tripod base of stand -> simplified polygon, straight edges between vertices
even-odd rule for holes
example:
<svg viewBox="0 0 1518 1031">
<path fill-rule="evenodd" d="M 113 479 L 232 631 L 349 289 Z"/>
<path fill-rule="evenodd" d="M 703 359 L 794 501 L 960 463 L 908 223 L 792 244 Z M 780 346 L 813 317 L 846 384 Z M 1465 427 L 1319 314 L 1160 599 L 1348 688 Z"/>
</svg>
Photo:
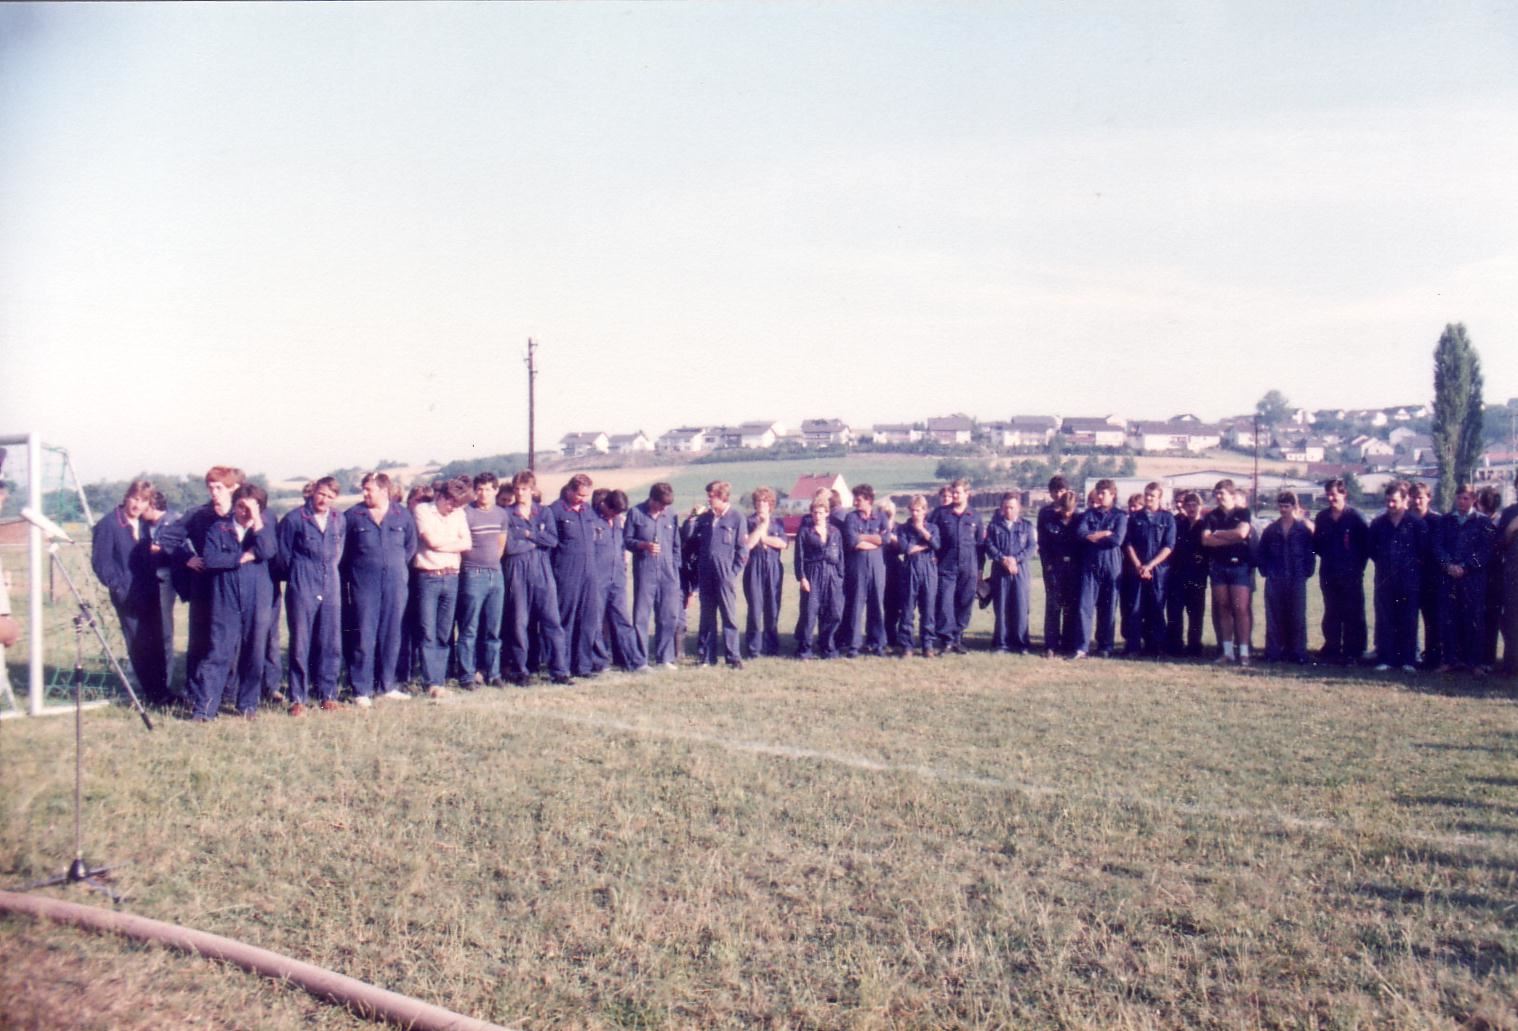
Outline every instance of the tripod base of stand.
<svg viewBox="0 0 1518 1031">
<path fill-rule="evenodd" d="M 39 888 L 78 884 L 82 884 L 109 897 L 113 902 L 118 904 L 123 901 L 123 897 L 118 895 L 106 885 L 112 866 L 89 868 L 82 858 L 76 858 L 65 873 L 22 886 L 14 890 L 21 892 L 28 892 Z"/>
</svg>

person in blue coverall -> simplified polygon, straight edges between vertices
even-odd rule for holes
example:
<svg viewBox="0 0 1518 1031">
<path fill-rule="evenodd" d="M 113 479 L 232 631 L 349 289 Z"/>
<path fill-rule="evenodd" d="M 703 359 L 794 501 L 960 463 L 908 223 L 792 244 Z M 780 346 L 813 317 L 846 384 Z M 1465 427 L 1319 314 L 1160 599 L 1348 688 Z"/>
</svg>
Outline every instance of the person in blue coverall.
<svg viewBox="0 0 1518 1031">
<path fill-rule="evenodd" d="M 901 618 L 901 603 L 905 589 L 905 566 L 899 540 L 895 504 L 889 497 L 877 498 L 876 510 L 880 517 L 883 530 L 883 546 L 881 550 L 884 568 L 883 610 L 885 642 L 888 651 L 904 646 L 899 637 Z"/>
<path fill-rule="evenodd" d="M 95 523 L 92 534 L 91 565 L 98 579 L 106 587 L 124 637 L 129 662 L 142 690 L 144 703 L 155 707 L 171 704 L 163 645 L 158 572 L 152 548 L 151 527 L 144 515 L 151 505 L 154 488 L 149 480 L 134 480 L 128 486 L 121 503 Z"/>
<path fill-rule="evenodd" d="M 1476 493 L 1470 484 L 1461 484 L 1457 493 L 1455 510 L 1441 518 L 1435 552 L 1442 574 L 1440 602 L 1441 608 L 1441 638 L 1444 651 L 1440 672 L 1467 668 L 1481 676 L 1490 671 L 1483 664 L 1487 577 L 1496 553 L 1497 532 L 1495 524 L 1476 510 Z"/>
<path fill-rule="evenodd" d="M 949 504 L 938 506 L 931 517 L 940 534 L 938 604 L 936 628 L 940 651 L 964 655 L 963 635 L 969 624 L 975 600 L 980 568 L 983 527 L 979 514 L 969 507 L 971 494 L 969 480 L 958 479 L 949 484 Z"/>
<path fill-rule="evenodd" d="M 1441 573 L 1434 552 L 1437 541 L 1439 520 L 1443 517 L 1431 508 L 1432 492 L 1427 483 L 1421 482 L 1412 483 L 1409 491 L 1410 511 L 1424 522 L 1426 529 L 1419 602 L 1423 637 L 1423 645 L 1420 657 L 1422 668 L 1435 669 L 1440 665 L 1441 646 L 1438 607 L 1439 589 Z"/>
<path fill-rule="evenodd" d="M 674 491 L 670 484 L 662 482 L 652 485 L 647 500 L 633 507 L 627 515 L 626 546 L 633 556 L 633 603 L 632 620 L 644 665 L 652 663 L 666 669 L 675 669 L 678 655 L 677 641 L 684 605 L 680 581 L 682 535 L 673 503 Z M 651 618 L 653 623 L 651 655 L 646 644 Z"/>
<path fill-rule="evenodd" d="M 938 582 L 938 555 L 941 542 L 937 525 L 930 520 L 929 503 L 925 495 L 917 494 L 909 502 L 908 519 L 896 529 L 897 548 L 901 556 L 902 570 L 899 581 L 899 623 L 896 635 L 903 658 L 913 655 L 913 630 L 914 618 L 918 628 L 917 649 L 925 657 L 936 657 L 937 636 L 935 623 L 937 612 Z"/>
<path fill-rule="evenodd" d="M 592 504 L 606 527 L 605 534 L 597 539 L 595 549 L 596 574 L 603 590 L 602 626 L 594 647 L 594 669 L 598 672 L 604 671 L 613 663 L 628 672 L 646 671 L 646 650 L 634 628 L 628 604 L 626 532 L 627 495 L 621 490 L 597 489 L 592 496 Z"/>
<path fill-rule="evenodd" d="M 845 579 L 845 623 L 847 627 L 846 658 L 856 658 L 862 651 L 879 657 L 885 654 L 884 607 L 885 576 L 884 547 L 889 528 L 884 525 L 881 514 L 874 509 L 874 489 L 868 484 L 861 484 L 853 489 L 854 508 L 844 519 Z"/>
<path fill-rule="evenodd" d="M 1050 502 L 1039 510 L 1036 523 L 1037 548 L 1041 563 L 1045 591 L 1044 634 L 1045 657 L 1049 658 L 1074 652 L 1076 648 L 1081 577 L 1081 543 L 1078 533 L 1077 497 L 1062 476 L 1054 476 L 1049 483 Z"/>
<path fill-rule="evenodd" d="M 278 525 L 279 557 L 287 576 L 286 604 L 289 639 L 288 657 L 291 715 L 302 715 L 313 693 L 322 710 L 336 710 L 340 655 L 340 568 L 346 536 L 346 521 L 331 507 L 339 494 L 338 482 L 330 476 L 317 480 L 307 503 L 283 516 Z"/>
<path fill-rule="evenodd" d="M 268 496 L 258 485 L 244 484 L 235 491 L 232 513 L 215 521 L 206 534 L 204 552 L 204 574 L 210 582 L 211 626 L 209 649 L 190 685 L 193 721 L 205 723 L 217 717 L 227 686 L 235 685 L 234 707 L 243 718 L 255 719 L 262 687 L 269 620 L 274 617 L 271 602 L 274 582 L 269 567 L 280 557 L 274 522 L 263 518 Z"/>
<path fill-rule="evenodd" d="M 178 575 L 176 582 L 183 587 L 181 594 L 189 604 L 188 637 L 186 656 L 186 691 L 209 647 L 210 639 L 210 580 L 204 574 L 203 552 L 206 534 L 215 521 L 230 514 L 235 490 L 243 483 L 244 475 L 240 468 L 219 465 L 209 469 L 204 479 L 209 502 L 188 512 L 177 521 L 160 532 L 158 542 L 162 555 L 166 556 Z"/>
<path fill-rule="evenodd" d="M 837 654 L 835 634 L 842 620 L 844 567 L 842 531 L 829 519 L 833 498 L 828 490 L 819 490 L 812 500 L 810 513 L 804 518 L 797 532 L 794 568 L 800 595 L 800 608 L 795 634 L 798 659 L 833 658 Z"/>
<path fill-rule="evenodd" d="M 699 647 L 702 664 L 716 665 L 719 652 L 719 627 L 722 654 L 730 668 L 741 669 L 737 615 L 737 585 L 748 557 L 746 518 L 731 505 L 731 485 L 725 481 L 713 481 L 706 486 L 708 508 L 694 519 L 685 559 L 698 592 L 699 604 Z"/>
<path fill-rule="evenodd" d="M 508 656 L 509 680 L 517 686 L 526 688 L 534 671 L 528 658 L 534 651 L 546 661 L 553 683 L 568 684 L 570 679 L 556 583 L 551 566 L 551 557 L 558 543 L 557 524 L 550 510 L 535 501 L 536 479 L 530 470 L 521 470 L 513 479 L 515 502 L 507 514 L 507 536 L 504 563 L 507 592 Z M 535 633 L 536 650 L 528 636 Z"/>
<path fill-rule="evenodd" d="M 554 522 L 558 542 L 552 553 L 552 566 L 558 594 L 560 620 L 564 633 L 571 676 L 585 678 L 595 677 L 594 649 L 604 614 L 604 592 L 595 575 L 594 550 L 598 539 L 607 535 L 606 525 L 592 505 L 593 484 L 588 474 L 576 473 L 561 490 L 560 497 L 548 507 Z"/>
<path fill-rule="evenodd" d="M 1167 645 L 1166 604 L 1169 582 L 1169 560 L 1177 542 L 1174 516 L 1163 508 L 1163 488 L 1157 481 L 1145 485 L 1140 511 L 1129 515 L 1123 545 L 1126 572 L 1131 576 L 1134 585 L 1129 603 L 1134 635 L 1132 640 L 1125 639 L 1125 654 L 1159 658 Z"/>
<path fill-rule="evenodd" d="M 369 472 L 361 479 L 362 501 L 344 512 L 346 542 L 342 567 L 353 614 L 355 630 L 349 664 L 349 677 L 356 704 L 363 705 L 373 696 L 404 700 L 411 696 L 400 688 L 399 670 L 403 622 L 408 602 L 410 565 L 418 546 L 415 524 L 405 507 L 392 503 L 390 478 L 383 472 Z"/>
<path fill-rule="evenodd" d="M 1307 582 L 1314 573 L 1315 559 L 1311 524 L 1304 519 L 1295 492 L 1283 491 L 1277 495 L 1278 518 L 1262 532 L 1259 550 L 1259 569 L 1265 580 L 1266 635 L 1265 658 L 1267 662 L 1292 661 L 1302 665 L 1308 661 L 1306 612 Z"/>
<path fill-rule="evenodd" d="M 159 612 L 159 627 L 161 639 L 162 696 L 171 701 L 179 700 L 173 690 L 175 663 L 175 609 L 178 599 L 175 576 L 184 575 L 182 570 L 176 570 L 169 556 L 164 553 L 161 543 L 163 533 L 178 520 L 180 514 L 171 508 L 163 491 L 155 489 L 148 507 L 142 515 L 150 545 L 151 556 L 158 582 Z"/>
<path fill-rule="evenodd" d="M 1021 496 L 1016 492 L 1003 492 L 998 511 L 985 529 L 984 550 L 988 564 L 994 620 L 992 645 L 993 651 L 1025 653 L 1031 648 L 1029 603 L 1033 559 L 1037 551 L 1036 528 L 1022 516 Z"/>
<path fill-rule="evenodd" d="M 1119 579 L 1119 632 L 1124 642 L 1123 656 L 1135 657 L 1141 653 L 1141 617 L 1139 613 L 1139 593 L 1140 581 L 1136 565 L 1129 560 L 1127 555 L 1126 538 L 1132 530 L 1132 524 L 1136 515 L 1145 509 L 1142 492 L 1129 495 L 1125 507 L 1129 524 L 1125 534 L 1122 568 Z"/>
<path fill-rule="evenodd" d="M 759 487 L 751 495 L 754 511 L 747 521 L 748 560 L 743 571 L 743 590 L 747 610 L 744 645 L 749 658 L 780 655 L 779 621 L 785 573 L 782 555 L 788 544 L 783 524 L 773 513 L 776 495 L 770 487 Z"/>
<path fill-rule="evenodd" d="M 1319 559 L 1319 583 L 1323 601 L 1322 631 L 1325 639 L 1321 655 L 1324 661 L 1354 664 L 1362 658 L 1367 642 L 1367 630 L 1364 591 L 1364 572 L 1369 559 L 1367 525 L 1361 514 L 1347 503 L 1347 488 L 1344 480 L 1336 478 L 1323 482 L 1328 506 L 1314 518 L 1314 546 Z"/>
<path fill-rule="evenodd" d="M 1116 488 L 1110 478 L 1098 481 L 1090 496 L 1090 505 L 1080 518 L 1077 533 L 1083 544 L 1080 607 L 1076 649 L 1071 658 L 1082 659 L 1087 656 L 1094 640 L 1097 655 L 1110 658 L 1114 645 L 1114 626 L 1118 601 L 1118 582 L 1122 563 L 1121 546 L 1126 530 L 1127 514 L 1115 508 Z"/>
<path fill-rule="evenodd" d="M 1368 545 L 1374 569 L 1375 643 L 1378 670 L 1383 672 L 1399 668 L 1405 672 L 1416 672 L 1418 608 L 1422 582 L 1422 566 L 1427 547 L 1426 539 L 1427 527 L 1409 508 L 1408 484 L 1393 481 L 1384 491 L 1386 510 L 1371 522 L 1368 533 Z"/>
<path fill-rule="evenodd" d="M 1208 584 L 1208 559 L 1201 542 L 1202 526 L 1202 505 L 1200 495 L 1194 491 L 1184 491 L 1180 497 L 1175 515 L 1176 543 L 1169 561 L 1166 608 L 1168 651 L 1171 656 L 1201 657 Z"/>
</svg>

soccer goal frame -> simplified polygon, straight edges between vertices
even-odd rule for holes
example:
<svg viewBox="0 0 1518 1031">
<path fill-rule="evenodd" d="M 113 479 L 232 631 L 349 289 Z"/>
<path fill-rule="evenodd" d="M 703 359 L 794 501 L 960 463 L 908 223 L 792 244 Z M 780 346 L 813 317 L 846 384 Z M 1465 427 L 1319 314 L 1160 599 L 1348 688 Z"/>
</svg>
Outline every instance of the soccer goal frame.
<svg viewBox="0 0 1518 1031">
<path fill-rule="evenodd" d="M 72 706 L 47 708 L 45 704 L 45 659 L 44 584 L 49 571 L 50 557 L 43 532 L 38 526 L 28 524 L 26 558 L 28 577 L 25 610 L 25 631 L 28 643 L 28 664 L 25 713 L 32 716 L 72 711 Z M 66 449 L 45 446 L 37 431 L 18 434 L 0 434 L 0 448 L 24 447 L 26 455 L 25 506 L 36 512 L 43 512 L 45 480 L 43 461 L 43 450 L 59 453 L 79 496 L 87 524 L 93 524 L 92 515 Z M 0 674 L 4 675 L 0 687 L 0 716 L 20 715 L 20 700 L 15 698 L 4 654 L 4 648 L 0 646 Z M 18 611 L 17 598 L 11 600 L 13 614 Z"/>
</svg>

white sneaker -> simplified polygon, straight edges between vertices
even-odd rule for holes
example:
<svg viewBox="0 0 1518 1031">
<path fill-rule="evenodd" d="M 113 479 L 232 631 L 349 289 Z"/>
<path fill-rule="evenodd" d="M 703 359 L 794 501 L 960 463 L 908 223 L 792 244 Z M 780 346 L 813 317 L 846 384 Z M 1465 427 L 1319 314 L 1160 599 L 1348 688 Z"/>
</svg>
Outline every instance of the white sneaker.
<svg viewBox="0 0 1518 1031">
<path fill-rule="evenodd" d="M 660 664 L 660 668 L 666 670 L 673 671 L 678 669 L 678 665 L 673 662 L 667 662 Z"/>
<path fill-rule="evenodd" d="M 410 694 L 397 688 L 392 688 L 384 693 L 381 697 L 397 700 L 409 700 L 411 696 Z"/>
<path fill-rule="evenodd" d="M 1404 664 L 1401 668 L 1403 672 L 1410 673 L 1414 673 L 1418 672 L 1417 668 L 1411 664 Z"/>
<path fill-rule="evenodd" d="M 1386 672 L 1391 670 L 1391 665 L 1384 663 L 1380 663 L 1373 668 L 1377 672 Z"/>
<path fill-rule="evenodd" d="M 372 704 L 370 696 L 355 696 L 352 703 L 359 708 L 369 708 Z"/>
</svg>

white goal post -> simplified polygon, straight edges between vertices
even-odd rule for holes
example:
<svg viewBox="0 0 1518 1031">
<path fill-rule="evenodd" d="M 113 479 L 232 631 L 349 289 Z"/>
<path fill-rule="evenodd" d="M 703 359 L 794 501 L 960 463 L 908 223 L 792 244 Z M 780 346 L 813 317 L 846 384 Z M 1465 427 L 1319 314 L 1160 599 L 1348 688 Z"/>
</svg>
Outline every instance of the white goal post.
<svg viewBox="0 0 1518 1031">
<path fill-rule="evenodd" d="M 28 652 L 27 713 L 40 716 L 43 707 L 44 689 L 44 668 L 43 659 L 44 633 L 42 584 L 46 560 L 42 530 L 35 526 L 27 526 L 27 564 L 28 570 L 25 627 L 29 645 Z M 32 432 L 20 435 L 0 435 L 0 447 L 25 446 L 27 475 L 25 505 L 36 511 L 42 511 L 42 446 L 39 434 Z M 5 692 L 11 691 L 7 666 Z M 18 600 L 12 599 L 13 612 L 19 609 Z M 4 657 L 4 650 L 0 647 L 0 662 Z"/>
</svg>

